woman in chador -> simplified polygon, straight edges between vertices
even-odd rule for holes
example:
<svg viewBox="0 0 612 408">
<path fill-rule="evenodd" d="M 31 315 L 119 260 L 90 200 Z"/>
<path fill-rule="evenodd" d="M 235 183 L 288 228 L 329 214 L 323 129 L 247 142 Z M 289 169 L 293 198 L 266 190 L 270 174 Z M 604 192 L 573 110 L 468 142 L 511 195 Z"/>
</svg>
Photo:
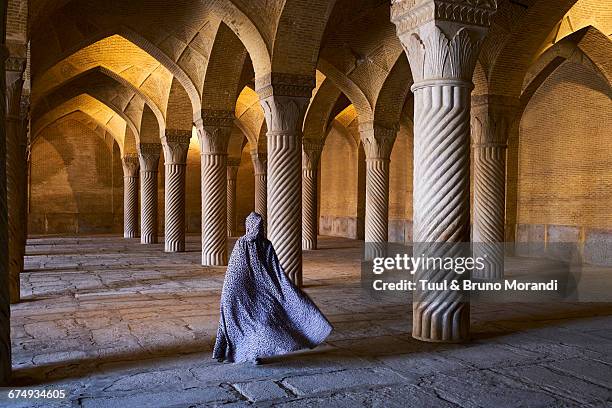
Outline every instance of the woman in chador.
<svg viewBox="0 0 612 408">
<path fill-rule="evenodd" d="M 263 218 L 253 211 L 246 219 L 246 234 L 237 240 L 229 261 L 221 298 L 220 319 L 213 355 L 218 361 L 241 362 L 249 361 L 259 365 L 261 358 L 314 347 L 323 342 L 332 330 L 332 326 L 308 296 L 295 286 L 284 273 L 271 242 L 264 237 Z"/>
</svg>

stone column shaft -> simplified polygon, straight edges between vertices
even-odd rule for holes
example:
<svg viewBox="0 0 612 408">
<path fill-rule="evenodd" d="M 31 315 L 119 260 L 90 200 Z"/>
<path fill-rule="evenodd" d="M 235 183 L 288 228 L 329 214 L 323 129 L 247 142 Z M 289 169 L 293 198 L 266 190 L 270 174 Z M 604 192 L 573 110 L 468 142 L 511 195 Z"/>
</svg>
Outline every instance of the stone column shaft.
<svg viewBox="0 0 612 408">
<path fill-rule="evenodd" d="M 140 143 L 139 148 L 140 174 L 141 182 L 141 244 L 152 244 L 158 242 L 158 169 L 161 145 L 153 143 Z"/>
<path fill-rule="evenodd" d="M 6 162 L 7 196 L 9 231 L 9 287 L 11 303 L 18 303 L 20 299 L 20 274 L 23 269 L 27 229 L 23 222 L 24 217 L 22 213 L 25 209 L 23 201 L 23 191 L 27 188 L 26 179 L 27 166 L 26 161 L 26 148 L 27 144 L 21 108 L 23 84 L 24 84 L 23 75 L 26 65 L 26 58 L 12 58 L 7 59 L 6 86 Z"/>
<path fill-rule="evenodd" d="M 390 157 L 397 132 L 396 128 L 388 128 L 370 123 L 362 123 L 359 128 L 366 159 L 366 188 L 365 229 L 365 239 L 366 245 L 365 258 L 370 259 L 383 255 L 385 244 L 388 240 L 389 180 L 389 173 Z"/>
<path fill-rule="evenodd" d="M 302 155 L 302 126 L 305 113 L 314 85 L 314 78 L 294 75 L 273 74 L 268 77 L 258 80 L 256 84 L 266 119 L 267 126 L 268 172 L 267 235 L 275 248 L 281 265 L 288 276 L 298 286 L 302 285 L 302 173 L 301 169 Z"/>
<path fill-rule="evenodd" d="M 302 166 L 302 250 L 313 250 L 317 249 L 318 220 L 317 212 L 318 198 L 318 166 L 323 144 L 321 140 L 309 140 L 303 139 Z"/>
<path fill-rule="evenodd" d="M 227 155 L 228 145 L 234 118 L 234 112 L 228 111 L 202 110 L 202 120 L 197 125 L 201 149 L 202 204 L 202 265 L 209 266 L 222 266 L 227 264 Z"/>
<path fill-rule="evenodd" d="M 264 225 L 266 225 L 267 215 L 267 155 L 264 153 L 259 153 L 255 151 L 251 151 L 251 155 L 254 168 L 255 186 L 255 199 L 254 208 L 257 213 L 261 215 L 264 221 Z"/>
<path fill-rule="evenodd" d="M 476 97 L 473 102 L 472 125 L 472 143 L 474 166 L 474 200 L 472 238 L 474 245 L 474 256 L 484 258 L 485 268 L 473 271 L 472 277 L 487 280 L 502 280 L 504 275 L 504 263 L 505 217 L 506 193 L 505 189 L 506 179 L 506 157 L 508 136 L 516 113 L 517 100 L 490 95 Z"/>
<path fill-rule="evenodd" d="M 237 209 L 236 193 L 237 183 L 237 176 L 240 165 L 240 158 L 229 158 L 227 165 L 227 233 L 228 237 L 233 237 L 238 236 Z"/>
<path fill-rule="evenodd" d="M 138 237 L 138 203 L 139 181 L 139 161 L 138 154 L 134 153 L 132 154 L 126 154 L 122 159 L 124 178 L 124 238 L 134 238 Z"/>
<path fill-rule="evenodd" d="M 165 136 L 162 141 L 165 161 L 165 223 L 164 234 L 165 252 L 185 252 L 185 243 L 186 223 L 185 218 L 186 170 L 189 142 L 191 138 L 191 130 L 166 130 Z"/>
<path fill-rule="evenodd" d="M 0 385 L 8 385 L 11 375 L 11 360 L 10 317 L 9 273 L 8 254 L 8 220 L 6 178 L 6 160 L 0 160 L 0 195 Z M 6 105 L 4 102 L 6 99 L 5 64 L 8 53 L 4 45 L 2 44 L 4 39 L 0 39 L 0 76 L 3 80 L 0 83 L 0 114 L 0 157 L 6 157 L 6 130 L 5 126 L 6 120 Z M 0 7 L 0 21 L 4 21 L 4 14 L 7 7 Z"/>
<path fill-rule="evenodd" d="M 475 2 L 463 0 L 450 3 L 439 0 L 427 0 L 416 5 L 411 0 L 398 0 L 392 4 L 392 20 L 396 25 L 399 38 L 408 56 L 414 81 L 412 89 L 414 93 L 414 247 L 415 255 L 438 258 L 452 258 L 470 256 L 468 245 L 470 238 L 469 178 L 470 138 L 470 96 L 473 86 L 471 81 L 481 41 L 485 36 L 491 15 L 496 9 L 496 1 Z M 458 342 L 468 339 L 470 321 L 468 297 L 460 291 L 451 289 L 442 291 L 416 290 L 413 303 L 413 337 L 426 341 Z M 464 275 L 457 274 L 454 270 L 431 267 L 417 270 L 415 280 L 425 279 L 432 283 L 462 279 Z"/>
</svg>

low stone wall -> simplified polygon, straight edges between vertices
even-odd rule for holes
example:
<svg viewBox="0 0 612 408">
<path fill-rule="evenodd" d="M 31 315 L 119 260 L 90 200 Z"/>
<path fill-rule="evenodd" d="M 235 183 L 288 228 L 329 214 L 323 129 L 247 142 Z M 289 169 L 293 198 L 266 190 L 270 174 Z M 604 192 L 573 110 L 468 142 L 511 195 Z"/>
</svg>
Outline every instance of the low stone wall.
<svg viewBox="0 0 612 408">
<path fill-rule="evenodd" d="M 85 234 L 108 233 L 118 233 L 122 231 L 123 215 L 110 213 L 30 213 L 28 216 L 28 233 L 40 235 L 49 234 Z"/>
<path fill-rule="evenodd" d="M 358 221 L 357 217 L 327 216 L 321 216 L 319 219 L 319 234 L 323 235 L 349 238 L 354 239 L 360 239 L 358 236 Z"/>
<path fill-rule="evenodd" d="M 319 235 L 335 236 L 356 239 L 364 239 L 363 234 L 363 226 L 359 232 L 359 219 L 356 217 L 330 216 L 321 216 L 319 219 Z M 412 221 L 403 219 L 389 219 L 389 227 L 388 238 L 390 242 L 412 242 Z"/>
<path fill-rule="evenodd" d="M 400 219 L 390 219 L 388 226 L 388 238 L 389 242 L 399 243 L 403 243 L 412 242 L 413 238 L 413 225 L 412 220 Z"/>
<path fill-rule="evenodd" d="M 612 266 L 612 230 L 599 229 L 577 226 L 572 226 L 545 224 L 518 224 L 516 230 L 516 256 L 543 257 L 568 261 L 574 256 L 584 263 L 603 266 Z"/>
</svg>

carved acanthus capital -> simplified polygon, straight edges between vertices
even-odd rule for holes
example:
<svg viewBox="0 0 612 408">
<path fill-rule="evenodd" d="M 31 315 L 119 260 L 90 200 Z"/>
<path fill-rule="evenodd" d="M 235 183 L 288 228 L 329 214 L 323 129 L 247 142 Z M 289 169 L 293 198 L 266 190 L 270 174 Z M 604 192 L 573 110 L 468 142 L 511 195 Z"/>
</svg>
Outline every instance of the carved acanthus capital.
<svg viewBox="0 0 612 408">
<path fill-rule="evenodd" d="M 228 158 L 227 161 L 227 176 L 228 180 L 232 180 L 234 181 L 236 180 L 241 161 L 241 159 L 239 158 Z"/>
<path fill-rule="evenodd" d="M 323 140 L 303 139 L 302 160 L 302 168 L 306 170 L 313 170 L 317 168 L 320 157 L 323 147 Z"/>
<path fill-rule="evenodd" d="M 191 135 L 191 131 L 185 130 L 167 129 L 163 138 L 162 139 L 162 143 L 165 161 L 166 164 L 186 164 L 187 157 Z"/>
<path fill-rule="evenodd" d="M 122 159 L 122 164 L 124 175 L 124 177 L 128 177 L 133 178 L 138 176 L 139 168 L 139 158 L 138 154 L 134 153 L 129 153 L 124 155 Z"/>
<path fill-rule="evenodd" d="M 482 41 L 487 33 L 490 22 L 490 17 L 496 10 L 496 0 L 404 0 L 395 2 L 392 6 L 392 21 L 396 24 L 398 36 L 408 56 L 415 84 L 418 88 L 420 82 L 435 80 L 458 80 L 470 83 Z"/>
<path fill-rule="evenodd" d="M 267 135 L 282 134 L 293 134 L 297 135 L 301 134 L 302 127 L 305 113 L 310 100 L 309 98 L 301 97 L 275 96 L 271 96 L 260 101 L 263 108 L 266 120 L 268 131 Z"/>
<path fill-rule="evenodd" d="M 252 162 L 254 167 L 254 171 L 255 175 L 266 174 L 267 172 L 267 154 L 262 152 L 258 152 L 257 150 L 252 150 L 250 151 Z"/>
<path fill-rule="evenodd" d="M 316 81 L 315 76 L 278 73 L 270 73 L 260 78 L 256 78 L 256 90 L 261 100 L 265 99 L 273 95 L 278 96 L 301 97 L 310 99 L 312 95 L 312 91 L 316 85 Z"/>
<path fill-rule="evenodd" d="M 359 125 L 360 136 L 364 149 L 365 154 L 367 159 L 389 160 L 398 131 L 397 127 L 393 128 L 389 128 L 368 122 Z"/>
<path fill-rule="evenodd" d="M 472 147 L 489 146 L 495 146 L 506 147 L 510 131 L 517 118 L 519 110 L 519 100 L 516 98 L 493 95 L 483 95 L 472 98 L 471 123 Z"/>
<path fill-rule="evenodd" d="M 216 110 L 202 110 L 202 117 L 195 123 L 198 134 L 201 154 L 219 154 L 226 155 L 228 150 L 229 140 L 234 123 L 235 115 L 234 111 Z"/>
<path fill-rule="evenodd" d="M 161 145 L 156 143 L 140 143 L 138 146 L 138 153 L 141 171 L 148 172 L 157 172 L 158 168 L 161 151 Z"/>
</svg>

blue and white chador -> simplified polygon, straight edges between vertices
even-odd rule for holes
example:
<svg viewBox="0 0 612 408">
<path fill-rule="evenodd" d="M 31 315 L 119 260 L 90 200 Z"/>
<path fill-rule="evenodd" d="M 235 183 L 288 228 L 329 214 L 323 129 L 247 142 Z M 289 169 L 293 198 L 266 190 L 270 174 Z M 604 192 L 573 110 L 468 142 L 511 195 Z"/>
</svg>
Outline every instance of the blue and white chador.
<svg viewBox="0 0 612 408">
<path fill-rule="evenodd" d="M 293 284 L 283 271 L 271 242 L 264 237 L 263 217 L 253 211 L 246 219 L 246 234 L 237 240 L 229 261 L 221 297 L 220 320 L 212 358 L 232 362 L 257 362 L 260 358 L 282 354 L 306 348 L 314 348 L 325 340 L 332 330 L 332 326 L 309 297 Z"/>
</svg>

